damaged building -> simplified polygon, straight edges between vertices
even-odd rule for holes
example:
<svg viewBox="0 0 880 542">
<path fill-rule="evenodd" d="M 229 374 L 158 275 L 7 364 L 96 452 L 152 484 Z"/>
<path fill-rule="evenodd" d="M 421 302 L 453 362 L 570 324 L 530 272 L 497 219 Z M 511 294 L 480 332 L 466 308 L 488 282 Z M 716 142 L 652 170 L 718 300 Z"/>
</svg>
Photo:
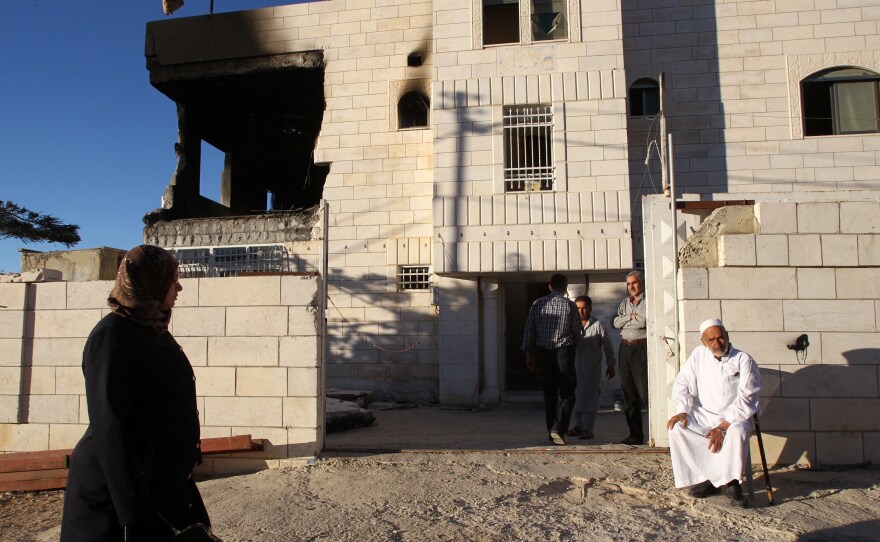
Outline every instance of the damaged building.
<svg viewBox="0 0 880 542">
<path fill-rule="evenodd" d="M 657 323 L 650 337 L 653 428 L 662 427 L 671 377 L 694 342 L 695 321 L 721 315 L 751 348 L 771 356 L 780 374 L 793 374 L 803 362 L 784 347 L 802 333 L 827 334 L 824 344 L 841 344 L 843 329 L 823 327 L 801 313 L 812 308 L 809 283 L 774 300 L 772 334 L 749 328 L 748 279 L 764 284 L 763 275 L 835 280 L 834 254 L 847 254 L 844 267 L 877 269 L 871 252 L 877 228 L 858 217 L 878 202 L 880 41 L 878 9 L 855 1 L 852 8 L 821 9 L 812 2 L 665 2 L 661 6 L 605 0 L 398 2 L 327 0 L 248 11 L 164 20 L 147 24 L 146 54 L 151 83 L 178 105 L 178 165 L 159 208 L 146 216 L 145 240 L 174 250 L 199 273 L 321 271 L 325 245 L 328 283 L 326 378 L 328 386 L 361 388 L 398 400 L 467 405 L 516 401 L 540 389 L 519 348 L 526 312 L 554 271 L 568 275 L 571 295 L 587 293 L 594 298 L 594 314 L 607 322 L 614 315 L 627 270 L 645 267 Z M 859 371 L 841 377 L 836 397 L 854 398 L 877 409 L 877 356 L 861 353 Z M 750 227 L 706 233 L 699 223 L 716 209 L 732 204 L 749 206 Z M 678 248 L 697 230 L 716 253 L 700 272 L 679 270 Z M 717 282 L 737 289 L 728 303 L 723 294 L 680 283 L 684 275 L 704 286 L 725 267 L 754 269 L 745 282 Z M 820 456 L 841 428 L 780 423 L 800 435 L 827 432 L 802 445 Z M 200 150 L 207 143 L 225 155 L 221 179 L 200 178 Z M 858 427 L 860 457 L 877 457 L 879 426 Z M 810 410 L 811 383 L 792 397 L 776 389 L 785 408 Z M 877 321 L 847 339 L 876 351 Z M 203 183 L 221 183 L 220 202 L 200 196 Z M 839 353 L 813 349 L 812 364 L 835 363 Z M 872 380 L 874 387 L 856 392 L 846 382 Z M 815 212 L 828 222 L 818 225 L 802 213 Z M 822 284 L 823 299 L 842 290 Z M 606 402 L 616 382 L 602 384 Z"/>
</svg>

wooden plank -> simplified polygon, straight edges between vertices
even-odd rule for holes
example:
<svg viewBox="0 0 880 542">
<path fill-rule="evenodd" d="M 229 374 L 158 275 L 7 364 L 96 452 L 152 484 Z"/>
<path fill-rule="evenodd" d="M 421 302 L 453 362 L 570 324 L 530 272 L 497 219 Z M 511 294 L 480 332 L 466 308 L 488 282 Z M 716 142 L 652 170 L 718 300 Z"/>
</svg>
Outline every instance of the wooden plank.
<svg viewBox="0 0 880 542">
<path fill-rule="evenodd" d="M 0 480 L 0 491 L 34 491 L 58 489 L 65 489 L 68 481 L 66 476 L 62 478 L 50 478 L 34 480 L 25 480 L 4 482 Z"/>
<path fill-rule="evenodd" d="M 26 480 L 49 479 L 67 477 L 67 468 L 63 468 L 59 469 L 35 470 L 4 473 L 0 474 L 0 482 L 8 482 Z"/>
<path fill-rule="evenodd" d="M 15 472 L 33 470 L 38 470 L 66 468 L 68 458 L 73 450 L 68 449 L 64 450 L 56 450 L 29 452 L 19 452 L 0 455 L 0 473 Z"/>
<path fill-rule="evenodd" d="M 240 452 L 259 451 L 263 450 L 263 444 L 261 439 L 253 440 L 250 435 L 238 435 L 229 437 L 206 438 L 201 440 L 201 450 L 203 455 Z"/>
</svg>

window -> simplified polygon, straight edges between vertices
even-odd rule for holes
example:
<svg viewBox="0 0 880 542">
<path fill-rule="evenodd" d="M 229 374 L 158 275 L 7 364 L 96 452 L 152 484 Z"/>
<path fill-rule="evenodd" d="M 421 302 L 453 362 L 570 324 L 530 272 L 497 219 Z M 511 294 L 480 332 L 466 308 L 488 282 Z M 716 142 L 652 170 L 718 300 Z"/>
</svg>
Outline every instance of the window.
<svg viewBox="0 0 880 542">
<path fill-rule="evenodd" d="M 483 11 L 482 15 L 483 45 L 514 44 L 527 44 L 540 41 L 568 39 L 567 10 L 568 0 L 482 0 Z M 520 12 L 520 1 L 528 2 L 528 12 L 524 14 Z M 531 28 L 530 35 L 520 37 L 520 28 Z"/>
<path fill-rule="evenodd" d="M 653 116 L 658 114 L 660 109 L 659 84 L 655 80 L 648 78 L 642 78 L 635 81 L 630 87 L 630 116 L 634 117 L 649 116 Z"/>
<path fill-rule="evenodd" d="M 876 73 L 860 68 L 835 68 L 812 75 L 801 82 L 801 97 L 803 117 L 804 136 L 812 136 L 867 133 L 878 133 L 878 83 L 880 76 Z"/>
<path fill-rule="evenodd" d="M 398 273 L 399 291 L 421 291 L 430 289 L 431 284 L 429 266 L 401 266 Z"/>
<path fill-rule="evenodd" d="M 503 112 L 504 178 L 506 192 L 544 191 L 553 189 L 555 174 L 552 156 L 552 140 L 553 114 L 551 105 L 520 105 L 516 106 L 505 106 Z"/>
<path fill-rule="evenodd" d="M 398 129 L 428 127 L 429 99 L 420 92 L 413 91 L 405 94 L 401 97 L 398 103 Z"/>
</svg>

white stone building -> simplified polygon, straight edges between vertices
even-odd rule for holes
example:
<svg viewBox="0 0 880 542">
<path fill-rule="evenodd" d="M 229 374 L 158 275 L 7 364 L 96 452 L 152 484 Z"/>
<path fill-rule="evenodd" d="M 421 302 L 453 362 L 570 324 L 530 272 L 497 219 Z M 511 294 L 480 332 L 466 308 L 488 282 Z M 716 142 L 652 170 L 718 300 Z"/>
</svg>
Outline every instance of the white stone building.
<svg viewBox="0 0 880 542">
<path fill-rule="evenodd" d="M 317 225 L 298 238 L 281 225 L 274 236 L 250 226 L 205 243 L 160 221 L 147 228 L 146 239 L 172 247 L 273 242 L 283 243 L 301 270 L 319 269 L 322 239 L 327 238 L 329 275 L 327 380 L 332 387 L 365 387 L 398 399 L 467 404 L 511 399 L 535 384 L 523 368 L 519 342 L 529 302 L 545 292 L 547 277 L 558 270 L 570 276 L 572 294 L 590 293 L 598 315 L 607 321 L 615 311 L 625 271 L 645 265 L 645 237 L 656 238 L 655 223 L 642 224 L 642 196 L 663 192 L 664 130 L 672 136 L 672 175 L 683 212 L 692 215 L 673 228 L 681 244 L 720 201 L 805 201 L 802 194 L 825 193 L 814 200 L 838 204 L 856 189 L 862 202 L 878 197 L 880 142 L 877 117 L 880 74 L 880 7 L 867 0 L 665 0 L 468 0 L 327 0 L 244 12 L 158 21 L 147 25 L 147 55 L 153 84 L 181 105 L 181 146 L 207 141 L 226 155 L 221 202 L 195 204 L 199 183 L 179 171 L 162 219 L 201 218 L 246 214 L 270 192 L 282 203 L 268 205 L 263 213 L 326 202 L 326 231 Z M 826 243 L 855 243 L 872 253 L 874 237 L 796 237 L 789 254 L 824 252 Z M 265 172 L 254 165 L 293 147 L 300 158 Z M 647 261 L 649 285 L 659 289 L 672 264 Z M 268 144 L 248 119 L 283 118 Z M 876 267 L 875 259 L 855 259 L 854 267 Z M 248 100 L 260 104 L 229 121 Z M 673 334 L 672 329 L 657 329 L 655 339 Z M 663 399 L 662 378 L 651 387 Z M 241 145 L 241 139 L 256 138 L 260 145 Z M 657 114 L 662 98 L 666 126 Z"/>
</svg>

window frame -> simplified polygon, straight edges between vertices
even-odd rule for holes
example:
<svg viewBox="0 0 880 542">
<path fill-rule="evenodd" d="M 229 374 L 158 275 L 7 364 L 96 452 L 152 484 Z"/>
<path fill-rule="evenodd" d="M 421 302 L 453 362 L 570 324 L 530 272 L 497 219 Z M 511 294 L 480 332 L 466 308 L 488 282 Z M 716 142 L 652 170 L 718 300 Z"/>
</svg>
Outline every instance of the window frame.
<svg viewBox="0 0 880 542">
<path fill-rule="evenodd" d="M 803 137 L 814 137 L 871 134 L 880 133 L 880 74 L 872 70 L 853 66 L 837 66 L 812 73 L 800 81 L 799 89 Z M 874 128 L 867 130 L 846 130 L 842 126 L 840 93 L 843 85 L 868 82 L 873 84 L 873 116 Z M 829 94 L 827 102 L 822 95 L 826 89 Z"/>
<path fill-rule="evenodd" d="M 652 118 L 658 115 L 660 111 L 660 88 L 658 80 L 648 77 L 640 77 L 631 83 L 628 89 L 628 116 L 632 118 Z M 645 90 L 652 90 L 656 92 L 656 101 L 657 111 L 653 113 L 646 113 Z M 638 91 L 641 111 L 638 115 L 633 111 L 635 102 L 634 95 L 636 90 Z"/>
<path fill-rule="evenodd" d="M 485 18 L 483 14 L 486 0 L 472 0 L 473 22 L 472 34 L 473 48 L 478 49 L 489 47 L 520 46 L 539 44 L 546 44 L 570 42 L 581 42 L 581 26 L 580 3 L 576 0 L 559 0 L 564 7 L 564 11 L 559 12 L 564 15 L 566 34 L 565 38 L 559 38 L 542 40 L 533 38 L 533 21 L 532 16 L 534 0 L 517 0 L 519 19 L 519 23 L 517 31 L 519 39 L 515 42 L 495 43 L 484 43 Z"/>
<path fill-rule="evenodd" d="M 539 103 L 537 104 L 509 104 L 501 106 L 502 166 L 501 171 L 503 192 L 509 194 L 554 192 L 559 190 L 557 171 L 555 160 L 556 153 L 555 144 L 555 111 L 553 103 Z M 518 163 L 514 164 L 514 155 L 519 160 L 535 160 L 542 163 L 537 166 L 537 173 L 522 172 L 534 164 L 523 166 Z M 514 142 L 523 141 L 534 141 L 536 137 L 540 139 L 535 159 L 535 145 L 518 147 L 515 155 L 511 152 Z M 538 122 L 509 124 L 514 119 L 519 119 L 523 117 L 534 117 Z M 511 188 L 515 183 L 521 183 L 521 189 Z M 514 140 L 512 134 L 521 133 L 521 137 Z M 545 146 L 541 148 L 541 141 Z M 537 130 L 537 134 L 531 132 Z"/>
</svg>

